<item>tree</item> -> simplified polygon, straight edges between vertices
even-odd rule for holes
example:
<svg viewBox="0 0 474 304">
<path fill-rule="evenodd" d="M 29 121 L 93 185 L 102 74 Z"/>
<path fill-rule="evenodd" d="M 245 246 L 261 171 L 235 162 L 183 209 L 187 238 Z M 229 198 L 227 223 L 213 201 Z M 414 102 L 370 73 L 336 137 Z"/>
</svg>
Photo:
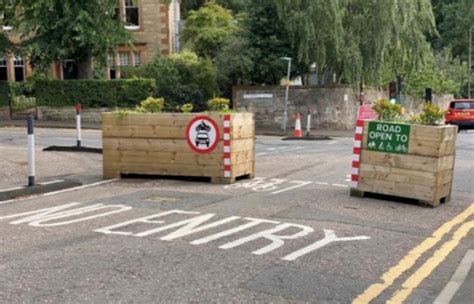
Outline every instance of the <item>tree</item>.
<svg viewBox="0 0 474 304">
<path fill-rule="evenodd" d="M 232 12 L 213 2 L 209 2 L 197 11 L 191 11 L 186 21 L 184 30 L 182 31 L 181 36 L 186 47 L 194 51 L 200 56 L 213 59 L 219 52 L 225 39 L 233 34 L 237 31 L 237 28 L 233 21 Z"/>
<path fill-rule="evenodd" d="M 288 33 L 292 47 L 297 51 L 297 59 L 300 63 L 309 64 L 316 62 L 320 73 L 335 73 L 340 81 L 351 83 L 357 83 L 362 80 L 372 83 L 379 83 L 384 66 L 390 66 L 396 75 L 398 69 L 414 70 L 431 51 L 429 44 L 426 40 L 426 34 L 432 34 L 436 32 L 430 0 L 416 0 L 404 1 L 382 0 L 373 1 L 359 0 L 274 0 L 278 10 L 278 21 L 283 23 Z"/>
<path fill-rule="evenodd" d="M 119 43 L 130 43 L 131 37 L 117 16 L 118 0 L 15 0 L 15 14 L 10 23 L 21 33 L 22 40 L 21 49 L 30 55 L 32 65 L 41 68 L 46 69 L 54 62 L 65 60 L 74 60 L 78 67 L 78 78 L 92 78 L 92 61 L 106 62 L 107 54 L 111 54 Z"/>
</svg>

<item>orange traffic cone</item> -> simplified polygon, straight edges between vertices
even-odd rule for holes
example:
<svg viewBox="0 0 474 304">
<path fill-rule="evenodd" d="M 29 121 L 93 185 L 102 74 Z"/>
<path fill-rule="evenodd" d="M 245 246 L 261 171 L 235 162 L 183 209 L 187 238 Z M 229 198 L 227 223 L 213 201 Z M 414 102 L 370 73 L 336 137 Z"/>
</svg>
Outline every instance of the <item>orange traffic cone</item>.
<svg viewBox="0 0 474 304">
<path fill-rule="evenodd" d="M 294 133 L 294 137 L 301 137 L 303 136 L 302 132 L 301 125 L 300 113 L 298 112 L 296 116 L 295 129 Z"/>
</svg>

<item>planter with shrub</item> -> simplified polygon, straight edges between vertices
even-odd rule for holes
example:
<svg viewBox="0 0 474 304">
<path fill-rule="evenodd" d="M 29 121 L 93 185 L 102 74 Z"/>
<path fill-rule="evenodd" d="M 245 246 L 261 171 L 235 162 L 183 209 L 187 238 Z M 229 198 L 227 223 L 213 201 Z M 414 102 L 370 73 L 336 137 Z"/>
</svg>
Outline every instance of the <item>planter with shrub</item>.
<svg viewBox="0 0 474 304">
<path fill-rule="evenodd" d="M 253 113 L 231 113 L 228 109 L 228 103 L 220 99 L 214 99 L 209 102 L 209 108 L 214 111 L 203 113 L 189 113 L 192 109 L 191 105 L 187 104 L 181 107 L 182 113 L 160 113 L 164 106 L 164 99 L 149 98 L 144 101 L 134 111 L 121 111 L 102 114 L 103 150 L 103 172 L 104 178 L 116 178 L 122 175 L 134 174 L 164 176 L 176 176 L 207 177 L 214 183 L 233 183 L 239 177 L 253 177 L 255 164 L 255 126 Z"/>
<path fill-rule="evenodd" d="M 457 131 L 457 127 L 448 125 L 437 125 L 442 121 L 444 112 L 434 105 L 425 104 L 422 113 L 406 121 L 401 120 L 402 113 L 400 105 L 393 105 L 383 99 L 374 104 L 373 108 L 379 115 L 379 121 L 364 121 L 357 186 L 351 190 L 351 196 L 363 196 L 367 193 L 374 193 L 414 199 L 421 203 L 435 207 L 450 200 L 452 187 Z"/>
</svg>

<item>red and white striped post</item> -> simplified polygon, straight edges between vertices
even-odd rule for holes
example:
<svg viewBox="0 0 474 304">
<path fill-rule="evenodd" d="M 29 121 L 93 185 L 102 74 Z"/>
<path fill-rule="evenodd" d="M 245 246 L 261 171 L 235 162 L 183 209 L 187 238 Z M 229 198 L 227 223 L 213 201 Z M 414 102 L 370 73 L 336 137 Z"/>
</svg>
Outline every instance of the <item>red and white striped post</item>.
<svg viewBox="0 0 474 304">
<path fill-rule="evenodd" d="M 359 173 L 360 163 L 360 159 L 362 144 L 363 128 L 364 124 L 364 120 L 358 119 L 356 124 L 356 128 L 354 137 L 353 156 L 352 161 L 351 184 L 351 188 L 356 189 L 358 185 Z"/>
<path fill-rule="evenodd" d="M 223 119 L 224 126 L 223 139 L 224 139 L 223 143 L 224 143 L 223 147 L 224 151 L 224 177 L 227 178 L 231 178 L 232 176 L 231 152 L 231 139 L 230 135 L 231 129 L 231 115 L 224 115 L 224 121 Z"/>
<path fill-rule="evenodd" d="M 77 143 L 77 147 L 81 147 L 81 105 L 82 104 L 78 103 L 76 105 L 76 125 Z"/>
</svg>

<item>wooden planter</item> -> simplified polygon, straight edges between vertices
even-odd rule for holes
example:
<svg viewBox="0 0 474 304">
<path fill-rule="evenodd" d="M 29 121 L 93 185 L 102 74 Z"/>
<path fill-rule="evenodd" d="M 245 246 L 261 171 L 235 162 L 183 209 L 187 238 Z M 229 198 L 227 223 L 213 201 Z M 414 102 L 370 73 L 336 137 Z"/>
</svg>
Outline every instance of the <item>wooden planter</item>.
<svg viewBox="0 0 474 304">
<path fill-rule="evenodd" d="M 255 126 L 253 114 L 249 113 L 236 113 L 228 115 L 214 113 L 210 114 L 179 113 L 139 114 L 130 114 L 123 116 L 116 113 L 102 113 L 103 148 L 103 175 L 106 179 L 117 178 L 124 174 L 137 174 L 167 176 L 210 177 L 212 183 L 234 183 L 237 177 L 253 178 L 255 165 Z M 210 143 L 200 135 L 192 137 L 187 135 L 194 121 L 200 121 L 202 117 L 206 117 L 215 123 L 215 127 L 218 131 L 214 137 L 214 141 Z M 214 149 L 211 151 L 202 151 L 192 147 L 194 142 L 202 149 Z M 192 129 L 196 129 L 194 124 Z"/>
<path fill-rule="evenodd" d="M 364 196 L 365 192 L 409 198 L 418 200 L 422 203 L 435 207 L 450 200 L 452 186 L 457 132 L 457 126 L 436 126 L 408 125 L 408 134 L 407 149 L 400 145 L 390 145 L 394 152 L 383 152 L 375 150 L 380 141 L 376 145 L 374 139 L 378 134 L 373 130 L 381 122 L 374 122 L 364 121 L 359 167 L 357 187 L 350 190 L 352 196 Z M 369 131 L 369 123 L 373 124 Z"/>
</svg>

